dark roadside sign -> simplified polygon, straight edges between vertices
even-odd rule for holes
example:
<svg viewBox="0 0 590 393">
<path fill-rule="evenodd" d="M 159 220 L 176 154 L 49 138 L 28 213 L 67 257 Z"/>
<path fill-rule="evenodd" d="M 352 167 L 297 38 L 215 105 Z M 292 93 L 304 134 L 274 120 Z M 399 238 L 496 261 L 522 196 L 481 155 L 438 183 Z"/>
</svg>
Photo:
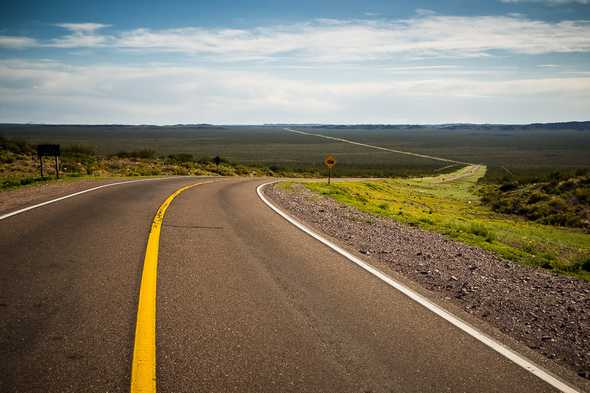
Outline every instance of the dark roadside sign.
<svg viewBox="0 0 590 393">
<path fill-rule="evenodd" d="M 61 155 L 60 144 L 41 144 L 37 146 L 37 153 L 40 163 L 40 173 L 42 178 L 45 178 L 43 156 L 51 156 L 55 157 L 55 167 L 56 177 L 59 178 L 59 161 L 58 157 Z"/>
<path fill-rule="evenodd" d="M 61 154 L 60 145 L 58 144 L 41 144 L 37 146 L 37 153 L 39 157 L 46 156 L 60 156 Z"/>
</svg>

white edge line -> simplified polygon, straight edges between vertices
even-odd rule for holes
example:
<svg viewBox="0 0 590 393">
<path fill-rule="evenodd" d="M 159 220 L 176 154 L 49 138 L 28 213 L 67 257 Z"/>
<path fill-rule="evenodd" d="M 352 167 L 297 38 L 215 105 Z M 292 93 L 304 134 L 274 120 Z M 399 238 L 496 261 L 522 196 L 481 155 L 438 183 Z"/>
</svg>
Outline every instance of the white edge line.
<svg viewBox="0 0 590 393">
<path fill-rule="evenodd" d="M 276 183 L 279 181 L 272 181 L 257 186 L 257 194 L 262 201 L 283 218 L 304 232 L 340 254 L 421 305 L 487 346 L 557 389 L 564 393 L 583 393 L 577 390 L 523 356 L 517 353 L 498 341 L 492 338 L 426 298 L 403 284 L 395 280 L 366 262 L 358 258 L 342 248 L 318 234 L 278 208 L 265 197 L 262 192 L 262 188 L 270 184 Z"/>
<path fill-rule="evenodd" d="M 30 206 L 14 211 L 1 215 L 0 216 L 0 221 L 5 219 L 25 212 L 34 209 L 66 199 L 103 188 L 119 185 L 140 182 L 147 181 L 151 181 L 172 179 L 179 178 L 184 176 L 178 177 L 165 177 L 157 178 L 141 179 L 118 182 L 106 184 L 98 186 L 67 195 Z"/>
</svg>

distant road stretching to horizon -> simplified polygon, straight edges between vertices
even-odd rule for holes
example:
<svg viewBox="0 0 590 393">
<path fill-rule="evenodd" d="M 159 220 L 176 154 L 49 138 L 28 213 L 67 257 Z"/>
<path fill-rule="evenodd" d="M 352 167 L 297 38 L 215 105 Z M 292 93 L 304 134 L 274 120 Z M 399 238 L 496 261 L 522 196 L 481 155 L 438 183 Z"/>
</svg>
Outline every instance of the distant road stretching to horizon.
<svg viewBox="0 0 590 393">
<path fill-rule="evenodd" d="M 426 159 L 438 161 L 455 164 L 474 165 L 471 163 L 454 160 L 435 156 L 427 155 L 394 149 L 358 142 L 343 138 L 308 132 L 297 130 L 290 128 L 282 128 L 289 132 L 304 135 L 317 137 L 359 146 L 377 150 L 379 150 Z"/>
</svg>

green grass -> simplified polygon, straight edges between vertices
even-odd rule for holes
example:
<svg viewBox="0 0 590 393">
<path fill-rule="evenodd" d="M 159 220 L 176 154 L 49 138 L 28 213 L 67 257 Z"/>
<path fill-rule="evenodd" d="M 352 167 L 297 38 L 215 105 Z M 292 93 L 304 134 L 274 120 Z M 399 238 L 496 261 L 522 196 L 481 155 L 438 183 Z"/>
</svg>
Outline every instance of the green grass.
<svg viewBox="0 0 590 393">
<path fill-rule="evenodd" d="M 496 253 L 508 259 L 524 264 L 539 266 L 590 280 L 590 235 L 580 230 L 564 228 L 530 222 L 522 218 L 495 213 L 480 201 L 478 180 L 486 174 L 486 166 L 472 166 L 463 168 L 452 174 L 447 174 L 436 177 L 374 181 L 325 183 L 304 183 L 308 189 L 372 214 L 389 217 L 397 221 L 444 234 L 452 238 Z"/>
</svg>

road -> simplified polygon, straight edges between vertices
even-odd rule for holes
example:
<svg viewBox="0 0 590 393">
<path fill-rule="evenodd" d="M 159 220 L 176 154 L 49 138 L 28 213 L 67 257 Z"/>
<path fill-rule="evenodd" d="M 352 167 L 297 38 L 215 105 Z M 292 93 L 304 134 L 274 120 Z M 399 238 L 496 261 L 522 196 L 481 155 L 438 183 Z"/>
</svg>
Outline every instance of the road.
<svg viewBox="0 0 590 393">
<path fill-rule="evenodd" d="M 338 142 L 346 143 L 371 149 L 385 151 L 405 155 L 448 163 L 454 164 L 465 165 L 475 165 L 472 163 L 464 162 L 435 156 L 416 153 L 412 152 L 372 145 L 351 140 L 343 138 L 314 133 L 307 132 L 293 129 L 289 128 L 282 128 L 286 131 L 293 133 L 302 135 L 313 136 Z"/>
<path fill-rule="evenodd" d="M 264 180 L 226 179 L 189 189 L 176 197 L 166 214 L 160 237 L 157 300 L 157 385 L 160 392 L 530 392 L 555 392 L 551 386 L 487 347 L 285 221 L 258 198 L 255 188 Z M 195 183 L 195 179 L 185 178 L 161 181 L 141 182 L 101 189 L 10 217 L 0 222 L 0 304 L 1 392 L 129 392 L 137 301 L 147 239 L 154 214 L 162 202 L 179 187 Z"/>
</svg>

